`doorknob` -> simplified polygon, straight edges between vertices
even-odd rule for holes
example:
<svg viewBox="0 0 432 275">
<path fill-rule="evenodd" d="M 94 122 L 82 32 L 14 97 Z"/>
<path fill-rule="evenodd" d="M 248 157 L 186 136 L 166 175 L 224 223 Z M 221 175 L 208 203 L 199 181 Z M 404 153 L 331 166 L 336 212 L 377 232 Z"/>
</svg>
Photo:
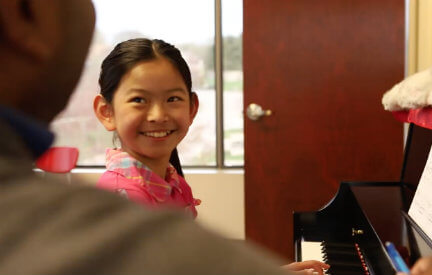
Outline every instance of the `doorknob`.
<svg viewBox="0 0 432 275">
<path fill-rule="evenodd" d="M 263 109 L 260 105 L 253 103 L 252 103 L 248 105 L 246 113 L 248 118 L 255 121 L 260 119 L 263 116 L 269 116 L 273 113 L 272 112 L 271 110 L 263 110 Z"/>
</svg>

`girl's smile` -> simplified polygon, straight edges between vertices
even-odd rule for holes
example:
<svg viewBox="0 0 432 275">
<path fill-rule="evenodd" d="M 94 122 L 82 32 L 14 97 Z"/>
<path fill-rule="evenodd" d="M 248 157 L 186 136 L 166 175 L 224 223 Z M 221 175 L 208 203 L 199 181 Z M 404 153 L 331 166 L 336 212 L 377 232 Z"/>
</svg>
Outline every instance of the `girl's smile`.
<svg viewBox="0 0 432 275">
<path fill-rule="evenodd" d="M 165 131 L 157 131 L 139 132 L 139 133 L 143 135 L 148 137 L 159 138 L 163 138 L 169 135 L 175 131 L 173 130 L 167 130 Z"/>
</svg>

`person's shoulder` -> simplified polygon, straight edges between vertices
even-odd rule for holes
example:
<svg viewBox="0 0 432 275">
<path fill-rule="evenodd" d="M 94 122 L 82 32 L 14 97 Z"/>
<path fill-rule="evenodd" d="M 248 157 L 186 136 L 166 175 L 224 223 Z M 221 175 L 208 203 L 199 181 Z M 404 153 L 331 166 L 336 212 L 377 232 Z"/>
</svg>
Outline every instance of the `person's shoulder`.
<svg viewBox="0 0 432 275">
<path fill-rule="evenodd" d="M 8 202 L 15 205 L 12 207 L 18 207 L 17 205 L 32 207 L 41 207 L 45 206 L 62 208 L 73 207 L 74 209 L 95 208 L 118 207 L 130 207 L 134 208 L 134 204 L 129 203 L 128 201 L 110 192 L 98 189 L 90 183 L 80 180 L 67 183 L 46 177 L 41 177 L 33 175 L 25 175 L 27 176 L 16 177 L 5 182 L 0 193 L 1 202 L 5 203 Z"/>
<path fill-rule="evenodd" d="M 189 218 L 176 212 L 157 210 L 151 211 L 111 193 L 75 183 L 69 185 L 32 176 L 24 176 L 2 183 L 0 194 L 0 214 L 3 224 L 0 228 L 0 243 L 7 244 L 2 246 L 1 251 L 9 257 L 3 260 L 0 269 L 0 274 L 84 274 L 88 273 L 105 274 L 141 274 L 144 269 L 149 274 L 282 274 L 271 257 L 255 249 L 236 244 L 203 229 Z"/>
<path fill-rule="evenodd" d="M 98 235 L 103 235 L 112 240 L 116 240 L 118 235 L 121 240 L 120 232 L 133 232 L 138 233 L 139 229 L 152 228 L 160 223 L 175 223 L 185 218 L 170 211 L 152 211 L 114 193 L 94 187 L 80 181 L 68 184 L 35 176 L 26 176 L 4 183 L 0 191 L 0 215 L 3 221 L 11 228 L 33 227 L 34 232 L 50 229 L 54 235 L 63 233 L 73 235 L 88 231 Z"/>
</svg>

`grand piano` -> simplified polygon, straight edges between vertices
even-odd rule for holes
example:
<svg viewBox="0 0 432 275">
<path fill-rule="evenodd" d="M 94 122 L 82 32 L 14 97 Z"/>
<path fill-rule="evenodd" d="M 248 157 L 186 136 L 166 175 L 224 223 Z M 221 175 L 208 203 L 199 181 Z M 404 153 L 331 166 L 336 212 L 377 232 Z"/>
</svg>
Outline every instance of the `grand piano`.
<svg viewBox="0 0 432 275">
<path fill-rule="evenodd" d="M 393 275 L 396 271 L 386 251 L 384 243 L 388 241 L 393 242 L 410 267 L 419 257 L 432 254 L 432 242 L 421 229 L 407 214 L 428 157 L 432 142 L 432 131 L 410 123 L 405 149 L 403 166 L 400 181 L 396 182 L 342 182 L 335 197 L 325 206 L 317 212 L 294 212 L 293 220 L 294 224 L 294 240 L 295 260 L 300 261 L 312 259 L 328 262 L 332 267 L 325 273 L 333 275 L 348 275 L 352 274 L 373 275 Z"/>
</svg>

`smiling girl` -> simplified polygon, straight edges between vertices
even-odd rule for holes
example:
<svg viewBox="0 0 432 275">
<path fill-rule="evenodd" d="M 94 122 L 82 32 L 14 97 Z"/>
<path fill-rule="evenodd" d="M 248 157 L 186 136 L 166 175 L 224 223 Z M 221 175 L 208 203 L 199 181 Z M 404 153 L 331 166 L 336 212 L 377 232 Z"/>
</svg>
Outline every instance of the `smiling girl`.
<svg viewBox="0 0 432 275">
<path fill-rule="evenodd" d="M 182 208 L 196 217 L 197 213 L 195 206 L 201 202 L 193 197 L 191 189 L 184 179 L 170 163 L 170 156 L 180 142 L 185 136 L 198 110 L 198 97 L 191 89 L 192 85 L 190 69 L 178 49 L 162 40 L 152 40 L 141 38 L 125 41 L 118 44 L 102 63 L 102 68 L 99 80 L 101 91 L 94 99 L 94 109 L 96 116 L 108 131 L 114 131 L 121 144 L 121 148 L 107 149 L 106 156 L 106 170 L 97 183 L 98 187 L 122 194 L 130 199 L 149 206 L 156 207 L 162 206 Z"/>
</svg>

